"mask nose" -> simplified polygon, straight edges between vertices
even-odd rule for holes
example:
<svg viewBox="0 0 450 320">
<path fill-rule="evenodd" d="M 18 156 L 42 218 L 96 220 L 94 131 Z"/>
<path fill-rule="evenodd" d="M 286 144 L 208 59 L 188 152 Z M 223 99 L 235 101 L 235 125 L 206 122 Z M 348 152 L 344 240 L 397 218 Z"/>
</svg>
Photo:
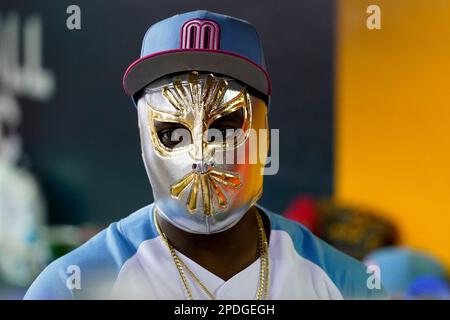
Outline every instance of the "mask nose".
<svg viewBox="0 0 450 320">
<path fill-rule="evenodd" d="M 199 161 L 195 161 L 192 165 L 192 170 L 201 173 L 205 173 L 213 169 L 214 167 L 214 162 L 210 161 L 212 160 L 208 161 L 201 160 Z"/>
<path fill-rule="evenodd" d="M 206 129 L 202 122 L 198 123 L 198 119 L 196 117 L 196 124 L 192 133 L 193 137 L 193 147 L 190 152 L 190 156 L 193 161 L 192 170 L 201 173 L 205 173 L 209 171 L 214 165 L 214 158 L 215 150 L 204 139 Z M 203 119 L 199 116 L 198 118 Z"/>
</svg>

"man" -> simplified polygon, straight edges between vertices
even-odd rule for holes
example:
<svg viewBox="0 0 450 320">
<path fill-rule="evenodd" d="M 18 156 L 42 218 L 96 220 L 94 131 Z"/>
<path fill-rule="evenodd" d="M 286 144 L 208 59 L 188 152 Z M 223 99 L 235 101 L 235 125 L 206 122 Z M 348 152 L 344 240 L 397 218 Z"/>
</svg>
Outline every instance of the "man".
<svg viewBox="0 0 450 320">
<path fill-rule="evenodd" d="M 309 299 L 384 298 L 383 289 L 368 290 L 366 269 L 357 261 L 337 251 L 314 236 L 304 227 L 272 213 L 256 204 L 262 193 L 263 175 L 267 152 L 267 137 L 258 134 L 267 132 L 267 117 L 270 83 L 265 67 L 261 42 L 255 29 L 248 22 L 206 11 L 195 11 L 174 16 L 151 26 L 144 38 L 141 57 L 128 68 L 123 79 L 124 87 L 137 107 L 143 158 L 153 191 L 154 203 L 113 224 L 79 248 L 50 264 L 31 286 L 25 298 L 30 299 L 125 298 L 164 299 Z"/>
</svg>

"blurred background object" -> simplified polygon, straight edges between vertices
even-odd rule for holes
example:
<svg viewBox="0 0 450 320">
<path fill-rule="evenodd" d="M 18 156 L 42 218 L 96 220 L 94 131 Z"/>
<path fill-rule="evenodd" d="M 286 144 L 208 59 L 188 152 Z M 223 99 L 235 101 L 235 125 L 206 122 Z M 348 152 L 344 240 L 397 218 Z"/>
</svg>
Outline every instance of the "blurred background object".
<svg viewBox="0 0 450 320">
<path fill-rule="evenodd" d="M 303 195 L 295 197 L 283 214 L 287 218 L 297 222 L 301 224 L 313 232 L 313 233 L 317 233 L 318 214 L 318 210 L 316 200 L 312 197 L 308 195 Z"/>
<path fill-rule="evenodd" d="M 317 235 L 332 245 L 338 248 L 342 251 L 360 260 L 373 251 L 379 248 L 393 245 L 397 243 L 397 232 L 393 224 L 389 221 L 380 217 L 379 213 L 371 212 L 363 208 L 345 207 L 339 206 L 328 200 L 323 200 L 319 206 L 320 215 L 319 220 L 320 222 L 317 229 Z"/>
<path fill-rule="evenodd" d="M 287 218 L 300 223 L 322 239 L 341 251 L 365 263 L 368 267 L 378 266 L 381 277 L 381 282 L 387 291 L 393 299 L 450 299 L 450 285 L 448 281 L 449 275 L 443 263 L 435 257 L 429 254 L 403 246 L 399 241 L 398 231 L 396 227 L 379 212 L 373 212 L 366 209 L 339 205 L 327 198 L 317 199 L 308 195 L 300 195 L 293 200 L 283 215 Z"/>
<path fill-rule="evenodd" d="M 445 279 L 445 278 L 433 276 L 423 276 L 418 278 L 412 283 L 411 283 L 405 295 L 405 298 L 410 300 L 425 299 L 431 300 L 435 299 L 444 300 L 450 300 L 450 285 Z"/>
<path fill-rule="evenodd" d="M 385 288 L 392 297 L 400 299 L 405 298 L 411 299 L 420 298 L 449 299 L 447 277 L 448 276 L 445 267 L 436 258 L 428 254 L 404 247 L 395 247 L 391 248 L 384 248 L 373 252 L 365 258 L 366 265 L 377 265 L 381 271 L 381 280 Z"/>
<path fill-rule="evenodd" d="M 51 255 L 52 260 L 62 256 L 68 253 L 82 244 L 91 238 L 100 231 L 107 226 L 95 226 L 89 225 L 83 224 L 85 225 L 74 226 L 76 225 L 56 225 L 50 226 L 48 230 L 49 238 L 49 243 Z"/>
<path fill-rule="evenodd" d="M 47 241 L 45 229 L 45 204 L 37 184 L 33 176 L 25 170 L 9 163 L 0 161 L 0 279 L 9 285 L 22 286 L 28 285 L 48 263 L 49 258 Z"/>
<path fill-rule="evenodd" d="M 319 200 L 307 195 L 298 196 L 293 200 L 288 208 L 283 214 L 287 218 L 300 223 L 309 229 L 315 234 L 333 246 L 359 260 L 361 260 L 370 253 L 377 249 L 397 244 L 398 239 L 396 227 L 389 221 L 380 217 L 378 213 L 372 212 L 359 208 L 338 206 L 330 198 L 323 198 Z"/>
</svg>

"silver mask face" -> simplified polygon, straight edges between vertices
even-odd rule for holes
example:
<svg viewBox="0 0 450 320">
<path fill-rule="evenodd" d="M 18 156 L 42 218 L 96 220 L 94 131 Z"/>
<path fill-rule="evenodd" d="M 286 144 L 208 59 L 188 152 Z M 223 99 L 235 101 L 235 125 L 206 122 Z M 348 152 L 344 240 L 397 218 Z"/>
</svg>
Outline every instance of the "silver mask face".
<svg viewBox="0 0 450 320">
<path fill-rule="evenodd" d="M 210 234 L 220 232 L 230 228 L 236 224 L 248 210 L 261 197 L 263 181 L 263 170 L 268 150 L 267 139 L 260 139 L 259 130 L 267 128 L 267 106 L 263 100 L 248 93 L 247 88 L 235 80 L 203 73 L 191 72 L 175 77 L 166 77 L 149 85 L 138 102 L 138 115 L 143 159 L 152 188 L 155 205 L 160 216 L 175 226 L 190 233 Z M 226 124 L 229 117 L 239 118 L 239 126 L 237 130 L 225 130 L 217 129 L 217 123 Z M 168 136 L 172 144 L 167 144 Z M 168 124 L 171 129 L 164 129 Z"/>
</svg>

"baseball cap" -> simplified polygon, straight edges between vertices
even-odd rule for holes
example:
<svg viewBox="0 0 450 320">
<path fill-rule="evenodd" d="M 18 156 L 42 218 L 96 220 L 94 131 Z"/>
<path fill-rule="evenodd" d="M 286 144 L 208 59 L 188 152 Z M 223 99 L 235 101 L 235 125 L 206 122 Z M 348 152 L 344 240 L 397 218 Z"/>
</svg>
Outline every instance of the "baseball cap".
<svg viewBox="0 0 450 320">
<path fill-rule="evenodd" d="M 266 70 L 261 40 L 256 30 L 249 22 L 229 16 L 202 10 L 179 14 L 153 24 L 147 31 L 144 37 L 140 57 L 127 68 L 123 77 L 123 88 L 128 95 L 133 96 L 150 83 L 165 75 L 195 70 L 202 72 L 211 72 L 228 76 L 240 81 L 265 95 L 269 96 L 271 92 L 270 78 Z"/>
</svg>

